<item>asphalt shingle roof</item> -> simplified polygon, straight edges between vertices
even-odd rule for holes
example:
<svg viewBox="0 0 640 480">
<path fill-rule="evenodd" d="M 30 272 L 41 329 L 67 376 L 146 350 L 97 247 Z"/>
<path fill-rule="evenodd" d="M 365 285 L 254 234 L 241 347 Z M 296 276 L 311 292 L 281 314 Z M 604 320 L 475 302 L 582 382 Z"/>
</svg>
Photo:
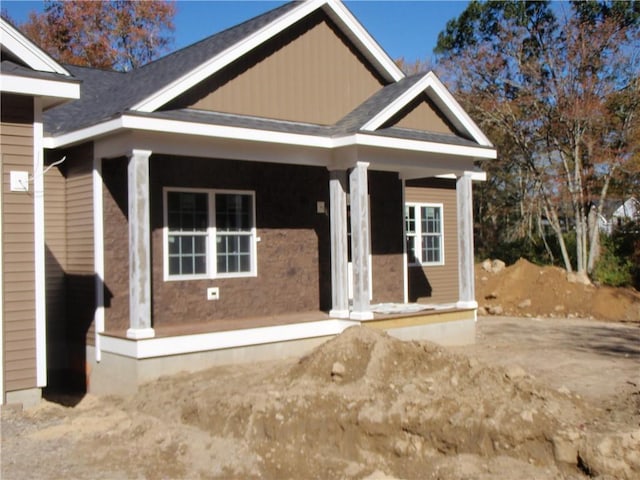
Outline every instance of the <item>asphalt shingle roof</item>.
<svg viewBox="0 0 640 480">
<path fill-rule="evenodd" d="M 70 78 L 69 76 L 57 73 L 39 71 L 20 65 L 9 60 L 2 60 L 0 68 L 0 71 L 5 74 L 11 74 L 24 77 L 47 80 L 63 81 L 70 83 L 79 83 L 80 81 L 74 78 Z"/>
<path fill-rule="evenodd" d="M 217 112 L 211 112 L 192 109 L 180 109 L 143 113 L 130 110 L 134 105 L 231 47 L 298 6 L 300 2 L 291 2 L 236 26 L 223 31 L 144 66 L 126 73 L 73 66 L 65 66 L 75 78 L 82 80 L 81 99 L 50 110 L 44 114 L 44 131 L 50 135 L 57 135 L 94 125 L 125 114 L 153 118 L 169 119 L 190 122 L 329 137 L 368 132 L 362 132 L 362 127 L 372 118 L 418 82 L 424 75 L 409 76 L 382 88 L 332 126 L 326 126 Z M 458 145 L 478 146 L 477 143 L 459 136 L 417 131 L 392 127 L 375 130 L 377 135 Z"/>
<path fill-rule="evenodd" d="M 300 3 L 291 2 L 263 14 L 168 55 L 137 69 L 125 73 L 108 71 L 80 67 L 66 66 L 72 74 L 83 81 L 80 100 L 55 109 L 44 116 L 45 131 L 51 134 L 64 133 L 95 124 L 123 113 L 140 101 L 237 43 L 288 12 Z"/>
</svg>

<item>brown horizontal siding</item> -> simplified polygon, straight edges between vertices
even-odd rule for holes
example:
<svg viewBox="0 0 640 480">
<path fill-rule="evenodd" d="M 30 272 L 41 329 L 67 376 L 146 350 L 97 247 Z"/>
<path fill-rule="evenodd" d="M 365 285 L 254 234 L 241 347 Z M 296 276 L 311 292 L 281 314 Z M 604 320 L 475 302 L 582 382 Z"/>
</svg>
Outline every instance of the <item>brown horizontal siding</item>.
<svg viewBox="0 0 640 480">
<path fill-rule="evenodd" d="M 327 125 L 335 123 L 381 88 L 383 82 L 372 70 L 366 61 L 323 12 L 317 12 L 266 44 L 261 46 L 211 79 L 202 83 L 169 108 L 177 106 L 188 106 L 192 108 Z"/>
<path fill-rule="evenodd" d="M 439 266 L 409 267 L 409 294 L 410 300 L 417 300 L 429 303 L 448 303 L 457 301 L 459 296 L 458 279 L 457 223 L 455 181 L 424 180 L 408 182 L 405 191 L 405 201 L 409 203 L 439 203 L 443 205 L 444 249 L 444 265 Z"/>
<path fill-rule="evenodd" d="M 31 176 L 33 172 L 33 105 L 32 98 L 2 95 L 2 123 L 0 127 L 0 151 L 2 155 L 1 175 L 2 181 L 2 209 L 3 287 L 4 383 L 5 392 L 35 387 L 37 382 L 36 375 L 35 315 L 35 269 L 33 183 L 29 182 L 29 192 L 10 192 L 10 171 L 26 171 Z"/>
</svg>

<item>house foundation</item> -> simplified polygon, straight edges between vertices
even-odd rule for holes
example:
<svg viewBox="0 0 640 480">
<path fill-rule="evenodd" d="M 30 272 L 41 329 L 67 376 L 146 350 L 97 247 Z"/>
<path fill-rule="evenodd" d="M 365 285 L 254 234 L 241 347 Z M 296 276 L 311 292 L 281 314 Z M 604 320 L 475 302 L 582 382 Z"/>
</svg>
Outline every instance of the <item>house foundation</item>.
<svg viewBox="0 0 640 480">
<path fill-rule="evenodd" d="M 191 373 L 218 366 L 244 364 L 294 357 L 300 357 L 351 326 L 363 326 L 386 330 L 390 335 L 403 340 L 427 340 L 443 345 L 458 345 L 469 344 L 475 342 L 476 320 L 476 310 L 450 310 L 445 311 L 431 310 L 402 316 L 376 315 L 374 319 L 363 322 L 331 319 L 320 321 L 286 325 L 286 331 L 290 332 L 286 340 L 278 340 L 279 334 L 285 331 L 282 327 L 267 327 L 223 332 L 137 340 L 102 335 L 101 362 L 95 362 L 96 354 L 95 347 L 87 345 L 87 357 L 89 364 L 87 371 L 87 391 L 94 394 L 114 394 L 127 395 L 135 393 L 140 385 L 156 380 L 161 377 L 186 372 Z M 175 350 L 163 352 L 163 344 L 179 345 Z M 194 349 L 202 347 L 202 351 L 187 351 L 187 345 Z M 180 343 L 186 348 L 179 348 Z"/>
</svg>

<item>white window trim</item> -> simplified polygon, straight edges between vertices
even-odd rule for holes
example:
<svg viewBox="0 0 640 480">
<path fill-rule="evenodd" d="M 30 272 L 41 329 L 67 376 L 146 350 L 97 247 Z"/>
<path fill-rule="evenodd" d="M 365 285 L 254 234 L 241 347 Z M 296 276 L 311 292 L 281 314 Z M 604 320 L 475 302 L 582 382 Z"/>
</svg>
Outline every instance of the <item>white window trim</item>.
<svg viewBox="0 0 640 480">
<path fill-rule="evenodd" d="M 441 242 L 440 247 L 440 262 L 411 262 L 407 260 L 409 266 L 441 266 L 445 265 L 444 229 L 444 207 L 442 203 L 414 202 L 405 202 L 405 213 L 406 211 L 406 207 L 415 207 L 417 212 L 415 220 L 416 226 L 415 236 L 416 240 L 415 243 L 416 249 L 421 255 L 422 247 L 422 220 L 420 211 L 421 207 L 434 207 L 440 209 L 441 230 L 440 235 Z M 404 240 L 406 245 L 407 235 L 406 226 Z M 407 256 L 409 256 L 409 252 L 407 248 Z M 406 217 L 405 219 L 405 227 L 406 225 Z"/>
<path fill-rule="evenodd" d="M 255 191 L 243 190 L 214 189 L 171 187 L 163 187 L 163 279 L 168 282 L 177 281 L 202 280 L 257 277 L 257 245 L 256 210 Z M 206 250 L 207 274 L 176 275 L 169 275 L 169 240 L 167 197 L 168 192 L 204 193 L 208 194 L 208 220 Z M 252 226 L 250 235 L 251 261 L 251 267 L 249 272 L 224 273 L 217 273 L 216 236 L 217 231 L 215 223 L 215 194 L 232 194 L 249 195 L 252 199 Z"/>
</svg>

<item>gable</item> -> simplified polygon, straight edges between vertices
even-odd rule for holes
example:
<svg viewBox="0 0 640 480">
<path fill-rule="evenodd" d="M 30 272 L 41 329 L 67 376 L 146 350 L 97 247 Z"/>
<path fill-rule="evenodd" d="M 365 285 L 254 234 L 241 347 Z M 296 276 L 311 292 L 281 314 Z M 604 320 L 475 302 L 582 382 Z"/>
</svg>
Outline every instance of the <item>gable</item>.
<svg viewBox="0 0 640 480">
<path fill-rule="evenodd" d="M 387 122 L 383 127 L 392 127 L 392 126 L 409 129 L 447 134 L 457 134 L 455 129 L 428 97 L 424 92 Z"/>
<path fill-rule="evenodd" d="M 317 11 L 182 95 L 163 109 L 188 108 L 326 125 L 332 125 L 363 102 L 386 84 L 323 11 Z"/>
</svg>

